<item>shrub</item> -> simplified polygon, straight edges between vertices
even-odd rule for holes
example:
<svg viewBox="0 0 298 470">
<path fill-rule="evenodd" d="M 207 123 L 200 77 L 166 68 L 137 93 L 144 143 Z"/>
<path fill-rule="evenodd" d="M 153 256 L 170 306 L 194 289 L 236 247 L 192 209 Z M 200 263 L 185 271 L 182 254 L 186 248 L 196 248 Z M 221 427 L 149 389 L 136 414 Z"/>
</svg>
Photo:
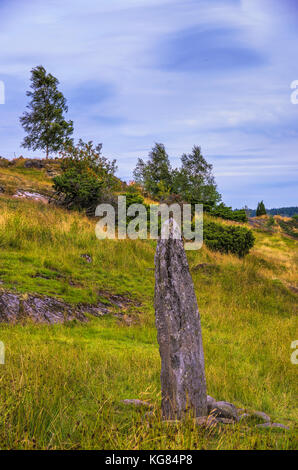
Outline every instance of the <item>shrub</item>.
<svg viewBox="0 0 298 470">
<path fill-rule="evenodd" d="M 214 216 L 229 220 L 240 222 L 247 222 L 247 215 L 245 210 L 243 209 L 233 211 L 231 207 L 225 206 L 225 204 L 221 203 L 209 211 L 210 214 Z"/>
<path fill-rule="evenodd" d="M 271 215 L 268 220 L 267 222 L 267 226 L 268 228 L 272 228 L 275 224 L 275 220 L 273 216 Z"/>
<path fill-rule="evenodd" d="M 101 155 L 101 143 L 94 148 L 93 142 L 84 143 L 81 139 L 77 146 L 69 146 L 62 155 L 61 164 L 62 174 L 53 179 L 56 199 L 63 205 L 70 209 L 82 209 L 86 210 L 88 214 L 93 215 L 97 205 L 104 200 L 110 197 L 111 193 L 119 187 L 119 181 L 114 175 L 116 168 L 115 160 L 111 162 Z"/>
<path fill-rule="evenodd" d="M 289 221 L 279 220 L 279 224 L 286 234 L 294 238 L 298 239 L 298 220 L 297 216 L 293 216 Z"/>
<path fill-rule="evenodd" d="M 204 222 L 204 241 L 210 249 L 224 253 L 230 253 L 238 255 L 240 258 L 248 254 L 254 243 L 254 237 L 252 231 L 244 227 L 234 226 L 226 226 L 213 222 Z"/>
<path fill-rule="evenodd" d="M 86 173 L 78 173 L 75 168 L 70 168 L 53 179 L 54 183 L 54 187 L 57 196 L 61 196 L 63 204 L 69 209 L 86 209 L 88 213 L 94 210 L 99 200 L 101 199 L 103 190 L 103 181 L 99 180 L 96 176 Z"/>
<path fill-rule="evenodd" d="M 144 203 L 144 199 L 142 195 L 135 193 L 122 193 L 121 196 L 126 196 L 126 211 L 131 205 L 136 204 L 141 204 L 145 207 L 147 214 L 147 228 L 149 231 L 150 227 L 150 207 L 149 205 Z M 126 216 L 126 226 L 128 226 L 129 222 L 133 220 L 134 220 L 135 216 Z M 117 210 L 118 206 L 116 205 L 115 204 L 116 213 L 116 217 L 117 225 L 120 226 L 120 222 L 118 218 L 118 215 Z"/>
</svg>

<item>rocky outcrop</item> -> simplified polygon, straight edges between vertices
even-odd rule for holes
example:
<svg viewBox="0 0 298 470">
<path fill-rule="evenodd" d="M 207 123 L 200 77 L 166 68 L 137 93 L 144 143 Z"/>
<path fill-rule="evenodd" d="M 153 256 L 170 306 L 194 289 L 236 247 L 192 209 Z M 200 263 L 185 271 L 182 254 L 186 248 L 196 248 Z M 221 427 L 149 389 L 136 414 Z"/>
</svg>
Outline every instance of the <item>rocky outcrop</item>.
<svg viewBox="0 0 298 470">
<path fill-rule="evenodd" d="M 218 401 L 213 404 L 210 412 L 214 417 L 219 418 L 231 419 L 235 421 L 239 420 L 237 409 L 233 404 L 228 402 L 222 401 Z"/>
<path fill-rule="evenodd" d="M 49 198 L 48 197 L 38 193 L 30 191 L 23 190 L 19 189 L 21 190 L 17 190 L 17 192 L 12 196 L 15 198 L 29 199 L 47 204 L 49 202 Z"/>
<path fill-rule="evenodd" d="M 280 423 L 262 423 L 264 424 L 259 424 L 258 423 L 257 428 L 265 428 L 270 429 L 275 428 L 279 428 L 287 430 L 291 429 L 289 427 L 284 425 Z"/>
<path fill-rule="evenodd" d="M 26 168 L 35 168 L 40 169 L 45 167 L 46 161 L 47 160 L 41 159 L 29 159 L 25 161 L 24 166 Z"/>
<path fill-rule="evenodd" d="M 271 419 L 270 418 L 266 413 L 258 411 L 254 411 L 256 412 L 249 413 L 245 413 L 241 415 L 240 420 L 242 423 L 253 424 L 257 424 L 270 423 Z"/>
<path fill-rule="evenodd" d="M 112 313 L 114 307 L 118 307 L 123 305 L 122 295 L 120 299 L 116 296 L 112 296 L 116 299 L 109 299 L 110 305 L 99 302 L 95 305 L 87 304 L 72 305 L 67 303 L 62 300 L 51 297 L 28 294 L 23 295 L 11 292 L 4 291 L 0 293 L 0 322 L 13 323 L 21 322 L 27 319 L 37 323 L 61 323 L 76 319 L 80 321 L 87 321 L 87 314 L 95 316 L 101 316 L 107 314 Z"/>
<path fill-rule="evenodd" d="M 203 350 L 200 320 L 198 308 L 192 280 L 189 270 L 188 263 L 181 238 L 175 238 L 175 229 L 170 220 L 170 238 L 158 240 L 155 258 L 155 310 L 157 333 L 161 359 L 162 412 L 164 419 L 179 419 L 190 411 L 197 417 L 207 415 L 207 400 Z"/>
<path fill-rule="evenodd" d="M 216 400 L 211 396 L 207 395 L 207 409 L 208 413 L 210 413 L 212 409 L 213 409 L 216 402 Z"/>
</svg>

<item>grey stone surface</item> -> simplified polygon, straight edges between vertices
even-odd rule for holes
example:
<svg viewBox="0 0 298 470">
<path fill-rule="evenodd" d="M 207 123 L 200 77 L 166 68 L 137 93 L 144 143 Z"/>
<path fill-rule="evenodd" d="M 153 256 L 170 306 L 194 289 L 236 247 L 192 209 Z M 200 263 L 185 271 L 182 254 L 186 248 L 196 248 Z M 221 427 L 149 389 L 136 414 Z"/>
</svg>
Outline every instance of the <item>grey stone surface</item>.
<svg viewBox="0 0 298 470">
<path fill-rule="evenodd" d="M 255 424 L 270 423 L 271 420 L 269 416 L 265 413 L 260 411 L 256 411 L 256 412 L 242 414 L 240 418 L 240 422 L 251 423 Z"/>
<path fill-rule="evenodd" d="M 225 424 L 234 424 L 235 422 L 235 420 L 231 418 L 227 418 L 217 417 L 216 419 L 218 423 Z"/>
<path fill-rule="evenodd" d="M 40 169 L 45 167 L 45 161 L 41 159 L 29 159 L 25 161 L 24 166 L 26 168 L 36 168 Z"/>
<path fill-rule="evenodd" d="M 158 240 L 155 258 L 155 307 L 156 323 L 161 360 L 162 415 L 166 419 L 180 419 L 187 413 L 191 411 L 195 417 L 207 415 L 207 402 L 203 347 L 202 343 L 200 318 L 192 280 L 182 240 L 173 238 L 173 228 L 170 223 L 170 238 Z"/>
<path fill-rule="evenodd" d="M 47 196 L 34 192 L 20 189 L 12 196 L 15 198 L 29 199 L 46 204 L 49 202 L 49 198 Z"/>
<path fill-rule="evenodd" d="M 289 427 L 284 425 L 280 423 L 263 423 L 256 426 L 259 428 L 281 428 L 287 430 L 291 429 Z"/>
<path fill-rule="evenodd" d="M 233 419 L 234 421 L 238 421 L 239 419 L 237 408 L 231 403 L 223 401 L 217 401 L 213 406 L 211 413 L 213 416 L 220 418 L 224 418 Z"/>
<path fill-rule="evenodd" d="M 149 408 L 152 408 L 153 406 L 153 405 L 145 401 L 137 399 L 125 399 L 121 401 L 123 402 L 122 403 L 126 405 L 132 405 L 137 407 L 141 406 Z"/>
<path fill-rule="evenodd" d="M 207 396 L 207 407 L 208 413 L 210 413 L 214 406 L 216 402 L 216 399 L 208 395 Z"/>
<path fill-rule="evenodd" d="M 101 316 L 105 314 L 111 313 L 111 308 L 100 302 L 94 305 L 90 304 L 84 304 L 72 305 L 67 303 L 62 300 L 51 297 L 32 294 L 28 294 L 24 295 L 0 290 L 0 322 L 11 323 L 21 322 L 30 318 L 33 322 L 40 323 L 61 323 L 76 319 L 80 321 L 87 321 L 86 313 L 96 316 Z M 117 304 L 111 300 L 112 306 Z"/>
</svg>

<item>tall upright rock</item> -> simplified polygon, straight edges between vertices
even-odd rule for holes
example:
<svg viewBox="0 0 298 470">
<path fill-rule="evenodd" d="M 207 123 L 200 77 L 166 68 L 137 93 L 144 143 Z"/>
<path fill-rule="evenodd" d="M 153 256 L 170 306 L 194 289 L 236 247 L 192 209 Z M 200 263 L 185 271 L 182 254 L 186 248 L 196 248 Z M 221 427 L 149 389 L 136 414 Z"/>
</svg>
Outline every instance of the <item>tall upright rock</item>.
<svg viewBox="0 0 298 470">
<path fill-rule="evenodd" d="M 181 238 L 177 239 L 173 236 L 174 229 L 171 227 L 169 239 L 159 239 L 155 256 L 155 316 L 161 360 L 162 412 L 164 419 L 180 419 L 189 412 L 196 417 L 207 415 L 207 407 L 206 384 L 200 318 L 192 279 L 189 270 L 187 258 Z"/>
</svg>

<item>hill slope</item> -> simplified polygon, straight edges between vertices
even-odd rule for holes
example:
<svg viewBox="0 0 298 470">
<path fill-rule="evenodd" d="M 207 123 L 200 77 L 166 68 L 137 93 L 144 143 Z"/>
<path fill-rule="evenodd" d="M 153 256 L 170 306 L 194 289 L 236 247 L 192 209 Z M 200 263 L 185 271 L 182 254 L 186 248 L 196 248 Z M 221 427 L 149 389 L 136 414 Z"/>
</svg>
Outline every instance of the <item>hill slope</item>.
<svg viewBox="0 0 298 470">
<path fill-rule="evenodd" d="M 297 338 L 296 291 L 297 242 L 281 234 L 255 230 L 256 244 L 251 253 L 244 259 L 212 252 L 205 247 L 197 252 L 189 252 L 188 256 L 201 314 L 208 393 L 218 399 L 230 401 L 242 408 L 257 409 L 268 413 L 273 420 L 290 425 L 291 431 L 269 431 L 238 425 L 211 433 L 194 428 L 191 421 L 177 427 L 167 427 L 161 423 L 159 415 L 160 391 L 160 364 L 153 312 L 155 242 L 151 241 L 98 241 L 93 230 L 96 222 L 75 212 L 70 213 L 53 206 L 11 197 L 6 194 L 0 196 L 0 278 L 2 291 L 33 293 L 55 297 L 71 304 L 104 302 L 108 305 L 112 295 L 120 295 L 133 301 L 100 318 L 90 317 L 89 323 L 72 322 L 54 325 L 36 325 L 24 320 L 23 324 L 0 324 L 0 339 L 6 346 L 6 365 L 1 367 L 0 434 L 0 448 L 79 448 L 130 449 L 249 448 L 293 448 L 297 445 L 294 424 L 298 417 L 295 406 L 297 366 L 291 363 L 291 342 Z M 150 426 L 142 419 L 144 412 L 121 404 L 124 398 L 143 398 L 154 404 L 155 416 Z M 37 189 L 31 180 L 32 189 Z"/>
</svg>

